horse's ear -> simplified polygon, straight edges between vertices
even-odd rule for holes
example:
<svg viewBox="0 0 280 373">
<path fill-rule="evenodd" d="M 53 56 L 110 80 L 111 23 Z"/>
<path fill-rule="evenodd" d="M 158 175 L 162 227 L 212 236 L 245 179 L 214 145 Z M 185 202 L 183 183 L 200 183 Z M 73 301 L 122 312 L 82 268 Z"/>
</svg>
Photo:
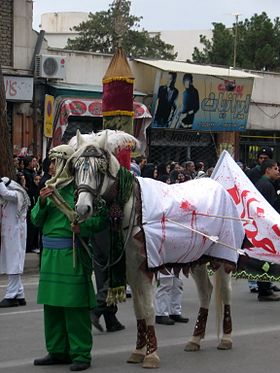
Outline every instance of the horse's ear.
<svg viewBox="0 0 280 373">
<path fill-rule="evenodd" d="M 108 130 L 105 130 L 105 134 L 104 145 L 104 149 L 108 149 Z"/>
<path fill-rule="evenodd" d="M 81 147 L 83 142 L 82 136 L 79 130 L 79 128 L 76 133 L 76 136 L 77 148 Z"/>
</svg>

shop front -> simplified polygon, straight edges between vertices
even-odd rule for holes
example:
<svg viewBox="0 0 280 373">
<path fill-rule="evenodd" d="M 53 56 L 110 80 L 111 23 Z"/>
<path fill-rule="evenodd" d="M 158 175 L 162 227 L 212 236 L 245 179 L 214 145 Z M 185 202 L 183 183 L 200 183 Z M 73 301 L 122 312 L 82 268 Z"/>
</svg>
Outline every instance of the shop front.
<svg viewBox="0 0 280 373">
<path fill-rule="evenodd" d="M 97 132 L 103 129 L 102 103 L 102 99 L 75 97 L 64 97 L 60 96 L 55 99 L 55 111 L 53 125 L 52 137 L 48 139 L 47 150 L 62 143 L 67 143 L 72 137 L 76 135 L 77 130 L 84 134 L 85 133 Z M 142 150 L 144 152 L 146 148 L 146 131 L 151 122 L 152 117 L 145 105 L 139 102 L 134 101 L 133 106 L 134 113 L 133 130 L 134 136 L 140 141 Z"/>
<path fill-rule="evenodd" d="M 7 103 L 7 114 L 9 130 L 11 134 L 14 154 L 19 155 L 34 154 L 36 153 L 37 135 L 36 127 L 34 126 L 32 102 L 33 98 L 33 77 L 29 76 L 8 75 L 4 75 L 4 85 Z"/>
</svg>

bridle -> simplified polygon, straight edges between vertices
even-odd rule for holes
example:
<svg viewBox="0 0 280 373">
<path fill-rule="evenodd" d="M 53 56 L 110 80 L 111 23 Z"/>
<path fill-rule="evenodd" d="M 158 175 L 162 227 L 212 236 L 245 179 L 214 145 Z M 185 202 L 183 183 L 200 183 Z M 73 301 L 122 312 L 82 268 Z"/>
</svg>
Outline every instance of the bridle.
<svg viewBox="0 0 280 373">
<path fill-rule="evenodd" d="M 100 209 L 100 207 L 104 206 L 105 202 L 101 195 L 104 184 L 105 177 L 106 175 L 110 177 L 114 180 L 116 180 L 115 176 L 111 174 L 109 167 L 109 158 L 110 156 L 108 152 L 102 149 L 97 148 L 94 146 L 90 145 L 85 147 L 81 153 L 76 155 L 75 160 L 73 163 L 73 168 L 75 169 L 75 173 L 76 191 L 78 197 L 81 193 L 86 192 L 90 193 L 93 197 L 95 208 Z M 92 182 L 87 182 L 87 179 L 90 174 L 94 176 Z M 97 187 L 92 186 L 93 181 Z"/>
<path fill-rule="evenodd" d="M 118 177 L 113 175 L 112 174 L 110 168 L 110 153 L 103 149 L 97 148 L 94 146 L 87 146 L 75 155 L 75 161 L 71 163 L 75 169 L 75 177 L 77 196 L 84 192 L 90 193 L 93 197 L 92 209 L 96 211 L 100 210 L 107 202 L 110 203 L 115 195 L 118 191 Z M 121 259 L 126 248 L 133 227 L 133 223 L 135 215 L 135 210 L 132 208 L 129 220 L 128 229 L 125 236 L 123 248 L 119 257 L 112 264 L 108 262 L 105 267 L 95 260 L 95 264 L 100 266 L 104 270 L 117 264 Z M 105 178 L 106 176 L 114 181 L 109 190 L 103 190 Z M 88 181 L 87 177 L 90 173 L 94 179 Z"/>
</svg>

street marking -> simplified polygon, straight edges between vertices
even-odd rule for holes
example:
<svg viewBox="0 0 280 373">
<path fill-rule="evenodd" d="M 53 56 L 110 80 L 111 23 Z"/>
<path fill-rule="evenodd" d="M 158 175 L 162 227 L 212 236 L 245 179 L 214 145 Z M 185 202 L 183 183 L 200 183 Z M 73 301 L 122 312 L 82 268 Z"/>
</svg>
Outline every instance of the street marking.
<svg viewBox="0 0 280 373">
<path fill-rule="evenodd" d="M 43 311 L 43 308 L 41 309 L 28 310 L 22 311 L 11 311 L 13 312 L 0 313 L 0 317 L 3 316 L 11 316 L 21 314 L 28 314 L 32 313 L 41 312 Z"/>
<path fill-rule="evenodd" d="M 277 326 L 268 326 L 268 327 L 249 329 L 244 329 L 234 332 L 234 338 L 239 337 L 252 335 L 256 335 L 265 333 L 278 332 L 280 331 L 280 326 L 276 327 Z M 124 353 L 128 353 L 133 347 L 130 345 L 124 345 L 124 346 L 113 348 L 110 347 L 110 351 L 108 353 L 108 348 L 93 351 L 93 358 L 96 357 L 96 358 L 115 354 Z M 12 360 L 4 362 L 0 362 L 0 369 L 14 368 L 22 366 L 33 365 L 34 358 L 30 358 L 28 359 L 24 359 Z M 183 338 L 170 339 L 163 341 L 159 343 L 159 348 L 170 347 L 179 345 L 183 345 L 187 342 L 187 337 Z M 210 341 L 217 341 L 217 335 L 211 334 L 205 338 L 205 342 Z"/>
<path fill-rule="evenodd" d="M 36 286 L 38 285 L 38 281 L 36 282 L 29 282 L 27 283 L 23 282 L 23 286 L 25 287 L 30 286 Z M 5 284 L 0 284 L 0 288 L 5 288 L 7 287 L 7 283 Z"/>
</svg>

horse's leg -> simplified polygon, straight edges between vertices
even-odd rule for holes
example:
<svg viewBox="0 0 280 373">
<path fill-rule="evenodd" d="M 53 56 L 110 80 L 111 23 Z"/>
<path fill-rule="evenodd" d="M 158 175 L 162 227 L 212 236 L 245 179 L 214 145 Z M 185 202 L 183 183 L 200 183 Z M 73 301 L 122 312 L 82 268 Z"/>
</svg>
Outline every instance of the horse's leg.
<svg viewBox="0 0 280 373">
<path fill-rule="evenodd" d="M 146 355 L 143 362 L 142 367 L 145 368 L 159 368 L 160 364 L 160 360 L 157 351 L 157 340 L 155 330 L 155 321 L 154 298 L 154 277 L 151 273 L 147 273 L 141 272 L 141 279 L 138 275 L 138 284 L 140 285 L 139 289 L 141 293 L 145 316 L 146 323 L 147 327 L 147 344 Z"/>
<path fill-rule="evenodd" d="M 137 321 L 137 337 L 136 348 L 127 361 L 130 363 L 139 363 L 143 362 L 142 366 L 145 368 L 158 368 L 161 363 L 157 354 L 157 341 L 155 331 L 155 315 L 153 302 L 154 286 L 152 277 L 140 270 L 137 271 L 129 271 L 128 280 L 131 287 L 135 314 Z"/>
<path fill-rule="evenodd" d="M 223 350 L 228 350 L 232 348 L 232 330 L 231 307 L 231 297 L 232 293 L 231 282 L 231 273 L 227 274 L 224 270 L 223 265 L 219 271 L 219 275 L 221 276 L 221 296 L 224 309 L 223 310 L 223 334 L 220 342 L 217 347 L 218 349 Z"/>
<path fill-rule="evenodd" d="M 206 265 L 198 265 L 193 268 L 192 272 L 192 276 L 196 284 L 199 296 L 200 306 L 192 337 L 188 342 L 185 347 L 185 351 L 198 351 L 200 348 L 200 341 L 204 338 L 206 327 L 209 306 L 211 298 L 213 287 L 210 281 L 207 271 Z"/>
<path fill-rule="evenodd" d="M 129 363 L 143 363 L 146 353 L 147 337 L 147 327 L 144 310 L 143 301 L 141 294 L 137 285 L 136 279 L 131 274 L 128 278 L 128 281 L 131 288 L 132 293 L 132 297 L 137 324 L 137 334 L 136 347 L 127 361 Z"/>
</svg>

